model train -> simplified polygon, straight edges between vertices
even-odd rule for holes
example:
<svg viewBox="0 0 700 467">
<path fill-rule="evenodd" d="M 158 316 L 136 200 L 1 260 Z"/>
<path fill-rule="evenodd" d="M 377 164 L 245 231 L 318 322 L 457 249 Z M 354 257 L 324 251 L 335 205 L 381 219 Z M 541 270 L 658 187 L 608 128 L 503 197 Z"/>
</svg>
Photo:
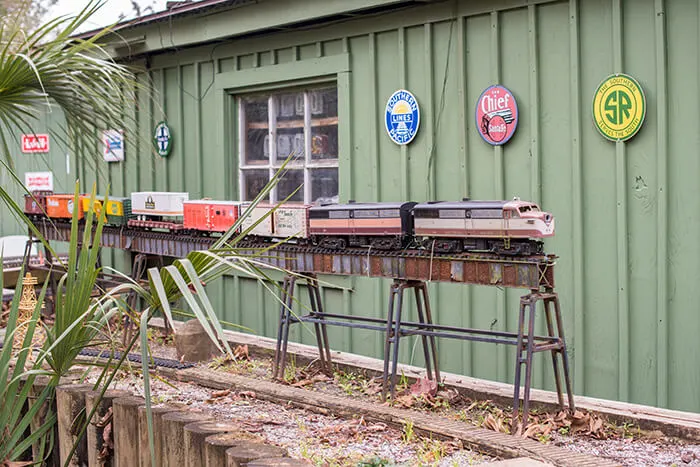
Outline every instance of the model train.
<svg viewBox="0 0 700 467">
<path fill-rule="evenodd" d="M 166 230 L 201 235 L 214 235 L 227 231 L 245 211 L 251 210 L 242 222 L 242 231 L 247 231 L 246 240 L 265 241 L 280 239 L 337 250 L 353 247 L 392 250 L 423 248 L 439 253 L 462 252 L 488 252 L 513 255 L 529 255 L 542 253 L 542 238 L 553 236 L 555 224 L 553 215 L 543 211 L 534 203 L 515 199 L 508 201 L 477 201 L 466 199 L 455 202 L 396 202 L 331 204 L 316 206 L 293 203 L 278 205 L 260 203 L 252 208 L 250 202 L 203 200 L 189 200 L 189 193 L 151 192 L 137 192 L 126 198 L 97 198 L 94 202 L 95 211 L 106 210 L 106 224 L 131 229 Z M 73 195 L 39 192 L 25 196 L 25 213 L 32 218 L 48 217 L 56 219 L 71 219 L 74 207 Z M 90 197 L 82 195 L 80 199 L 79 218 L 90 208 Z"/>
</svg>

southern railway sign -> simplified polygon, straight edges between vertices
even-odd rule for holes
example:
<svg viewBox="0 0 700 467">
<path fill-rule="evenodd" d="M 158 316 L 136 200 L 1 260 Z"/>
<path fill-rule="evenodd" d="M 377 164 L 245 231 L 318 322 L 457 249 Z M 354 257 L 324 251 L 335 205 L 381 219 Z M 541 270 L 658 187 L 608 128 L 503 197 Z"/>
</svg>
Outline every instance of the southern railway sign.
<svg viewBox="0 0 700 467">
<path fill-rule="evenodd" d="M 612 141 L 627 141 L 637 133 L 643 124 L 646 112 L 646 103 L 645 96 L 641 87 L 637 81 L 629 75 L 621 74 L 614 74 L 605 79 L 599 86 L 595 94 L 593 104 L 593 114 L 595 126 L 604 137 Z"/>
</svg>

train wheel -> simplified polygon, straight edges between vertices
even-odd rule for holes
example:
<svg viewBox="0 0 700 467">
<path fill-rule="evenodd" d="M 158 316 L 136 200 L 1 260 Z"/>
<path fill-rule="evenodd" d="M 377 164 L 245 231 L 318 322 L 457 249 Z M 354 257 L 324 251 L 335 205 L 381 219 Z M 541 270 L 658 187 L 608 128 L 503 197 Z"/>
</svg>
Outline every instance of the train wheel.
<svg viewBox="0 0 700 467">
<path fill-rule="evenodd" d="M 346 239 L 341 237 L 323 237 L 319 239 L 319 246 L 325 248 L 333 249 L 334 250 L 338 250 L 345 249 L 347 245 Z"/>
<path fill-rule="evenodd" d="M 371 247 L 374 248 L 383 250 L 400 249 L 401 247 L 401 242 L 399 238 L 393 237 L 372 237 L 369 242 Z"/>
<path fill-rule="evenodd" d="M 464 245 L 461 239 L 451 239 L 437 238 L 435 239 L 426 239 L 424 243 L 425 248 L 436 253 L 449 253 L 462 252 L 464 249 Z"/>
</svg>

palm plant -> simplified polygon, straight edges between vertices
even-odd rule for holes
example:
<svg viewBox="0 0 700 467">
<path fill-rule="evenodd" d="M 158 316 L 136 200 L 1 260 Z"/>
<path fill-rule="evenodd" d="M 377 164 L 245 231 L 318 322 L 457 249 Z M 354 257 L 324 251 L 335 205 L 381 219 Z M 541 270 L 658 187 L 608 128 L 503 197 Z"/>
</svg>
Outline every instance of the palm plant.
<svg viewBox="0 0 700 467">
<path fill-rule="evenodd" d="M 73 216 L 68 259 L 55 293 L 55 324 L 46 330 L 47 338 L 43 347 L 28 361 L 31 343 L 38 320 L 38 308 L 26 326 L 26 336 L 21 351 L 13 357 L 10 344 L 0 350 L 0 381 L 8 384 L 0 384 L 0 465 L 20 460 L 29 446 L 49 447 L 56 417 L 51 408 L 55 389 L 61 377 L 73 367 L 80 352 L 85 347 L 100 344 L 101 332 L 113 316 L 122 313 L 134 314 L 122 297 L 133 290 L 147 305 L 141 316 L 141 333 L 129 342 L 120 360 L 104 368 L 94 387 L 106 390 L 124 359 L 140 337 L 149 425 L 151 426 L 146 327 L 151 317 L 160 312 L 172 323 L 170 303 L 180 299 L 184 300 L 215 342 L 225 351 L 230 352 L 219 323 L 202 285 L 232 270 L 267 281 L 259 256 L 266 254 L 266 249 L 244 257 L 235 250 L 235 243 L 243 234 L 233 234 L 241 225 L 242 219 L 207 252 L 195 252 L 165 268 L 149 270 L 149 288 L 130 281 L 97 297 L 92 296 L 100 270 L 97 266 L 100 234 L 105 217 L 91 209 L 84 222 L 81 238 L 76 210 Z M 5 21 L 0 27 L 0 149 L 3 153 L 1 162 L 20 187 L 22 182 L 14 175 L 8 135 L 18 134 L 17 129 L 30 133 L 36 116 L 45 111 L 61 110 L 65 123 L 57 137 L 80 154 L 80 149 L 94 146 L 97 132 L 104 128 L 123 128 L 129 133 L 133 125 L 123 107 L 133 104 L 138 84 L 128 68 L 112 61 L 99 43 L 109 29 L 94 34 L 86 39 L 77 39 L 75 34 L 105 1 L 91 0 L 77 17 L 54 19 L 30 34 L 23 32 L 18 22 Z M 0 186 L 0 197 L 14 215 L 50 248 L 37 229 L 26 217 L 5 186 Z M 49 376 L 49 382 L 27 412 L 22 412 L 34 380 L 39 375 Z M 11 342 L 17 327 L 17 297 L 15 297 L 6 329 L 5 342 Z M 48 411 L 28 439 L 23 436 L 42 405 Z M 253 206 L 263 199 L 284 171 L 283 167 L 253 202 Z M 74 205 L 78 206 L 78 188 L 76 184 Z M 39 463 L 47 450 L 39 450 Z M 274 293 L 276 284 L 265 286 Z M 120 101 L 109 96 L 122 96 Z"/>
<path fill-rule="evenodd" d="M 103 6 L 106 0 L 89 0 L 83 10 L 74 17 L 57 17 L 29 33 L 24 30 L 19 16 L 13 21 L 7 18 L 0 22 L 0 142 L 1 160 L 10 173 L 14 166 L 10 148 L 15 141 L 9 139 L 20 132 L 32 133 L 37 116 L 43 113 L 61 112 L 66 123 L 53 135 L 75 151 L 95 146 L 98 132 L 110 128 L 123 128 L 127 134 L 135 133 L 133 119 L 124 111 L 125 105 L 134 105 L 136 92 L 141 90 L 138 82 L 129 68 L 112 60 L 100 42 L 110 31 L 109 27 L 86 38 L 77 38 L 76 34 L 96 11 Z M 26 221 L 21 209 L 13 199 L 7 187 L 0 185 L 0 198 L 17 218 Z M 34 228 L 34 234 L 41 238 Z"/>
<path fill-rule="evenodd" d="M 5 466 L 22 458 L 33 445 L 39 445 L 38 457 L 42 459 L 52 443 L 53 425 L 57 419 L 48 402 L 54 397 L 54 386 L 46 385 L 30 403 L 31 391 L 37 377 L 46 373 L 42 368 L 42 359 L 38 358 L 34 360 L 30 358 L 31 344 L 37 325 L 42 302 L 46 292 L 46 285 L 42 290 L 37 304 L 33 311 L 31 319 L 23 323 L 18 322 L 22 273 L 11 304 L 4 337 L 4 344 L 0 351 L 0 389 L 0 443 L 0 465 Z M 24 325 L 26 333 L 19 350 L 13 355 L 12 341 L 15 335 L 20 333 Z M 26 436 L 27 430 L 43 408 L 48 406 L 48 411 L 42 414 L 43 423 Z M 0 262 L 0 289 L 3 284 L 3 268 Z M 10 364 L 14 356 L 14 368 Z M 29 410 L 25 411 L 26 405 L 30 405 Z"/>
</svg>

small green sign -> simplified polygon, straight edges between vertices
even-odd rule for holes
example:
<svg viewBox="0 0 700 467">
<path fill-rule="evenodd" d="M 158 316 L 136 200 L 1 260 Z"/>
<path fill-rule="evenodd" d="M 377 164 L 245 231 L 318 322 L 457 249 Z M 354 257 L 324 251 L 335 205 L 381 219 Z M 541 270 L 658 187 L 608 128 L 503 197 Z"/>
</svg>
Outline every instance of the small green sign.
<svg viewBox="0 0 700 467">
<path fill-rule="evenodd" d="M 160 121 L 156 126 L 153 140 L 156 150 L 161 157 L 166 157 L 170 154 L 172 146 L 172 135 L 169 127 L 165 121 Z"/>
</svg>

